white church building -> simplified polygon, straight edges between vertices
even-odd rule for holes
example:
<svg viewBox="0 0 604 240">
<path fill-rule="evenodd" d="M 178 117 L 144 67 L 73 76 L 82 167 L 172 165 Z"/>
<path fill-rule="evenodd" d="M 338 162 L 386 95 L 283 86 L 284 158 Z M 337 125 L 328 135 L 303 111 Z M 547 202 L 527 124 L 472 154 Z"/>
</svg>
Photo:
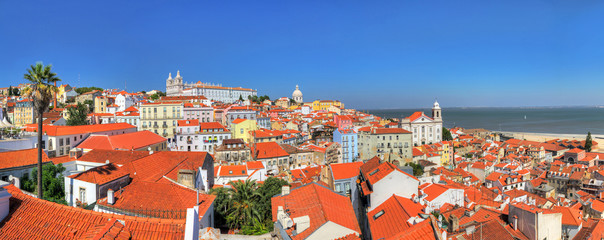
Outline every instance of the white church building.
<svg viewBox="0 0 604 240">
<path fill-rule="evenodd" d="M 440 142 L 442 139 L 442 114 L 441 109 L 438 102 L 436 100 L 432 109 L 432 116 L 430 117 L 426 115 L 420 111 L 414 113 L 410 116 L 402 119 L 401 118 L 400 127 L 406 130 L 411 131 L 413 136 L 412 140 L 414 145 L 417 146 L 425 144 L 430 144 Z"/>
<path fill-rule="evenodd" d="M 246 101 L 251 96 L 257 96 L 257 90 L 239 87 L 224 87 L 218 84 L 203 83 L 199 81 L 195 83 L 189 83 L 183 82 L 183 78 L 180 76 L 180 72 L 178 70 L 176 77 L 172 78 L 171 72 L 166 82 L 166 96 L 203 96 L 210 100 L 219 101 L 227 103 L 232 103 L 242 98 Z"/>
</svg>

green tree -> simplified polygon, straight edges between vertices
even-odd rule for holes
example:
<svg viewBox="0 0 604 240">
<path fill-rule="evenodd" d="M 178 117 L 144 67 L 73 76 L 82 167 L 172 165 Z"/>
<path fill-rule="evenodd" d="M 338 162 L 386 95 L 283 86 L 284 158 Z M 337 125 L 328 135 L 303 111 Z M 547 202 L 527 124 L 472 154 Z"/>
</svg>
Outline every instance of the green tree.
<svg viewBox="0 0 604 240">
<path fill-rule="evenodd" d="M 282 186 L 289 186 L 288 182 L 282 179 L 274 177 L 268 177 L 264 182 L 259 188 L 258 191 L 262 198 L 259 204 L 258 208 L 263 221 L 262 223 L 267 226 L 268 230 L 271 231 L 273 230 L 272 217 L 271 201 L 272 197 L 276 195 L 281 193 Z"/>
<path fill-rule="evenodd" d="M 42 198 L 43 194 L 41 179 L 42 181 L 42 136 L 43 132 L 42 117 L 43 113 L 47 110 L 53 98 L 54 94 L 58 91 L 57 87 L 53 86 L 54 82 L 61 81 L 58 77 L 56 73 L 52 72 L 52 65 L 45 66 L 40 62 L 31 66 L 24 75 L 24 79 L 29 81 L 32 84 L 23 91 L 28 98 L 33 99 L 34 110 L 38 118 L 38 142 L 37 140 L 38 148 L 38 198 Z"/>
<path fill-rule="evenodd" d="M 155 93 L 149 97 L 151 100 L 156 100 L 160 98 L 159 94 L 157 93 Z"/>
<path fill-rule="evenodd" d="M 592 137 L 590 132 L 588 132 L 585 143 L 584 148 L 586 152 L 591 152 L 593 143 Z"/>
<path fill-rule="evenodd" d="M 94 112 L 94 101 L 92 100 L 85 100 L 84 103 L 88 108 L 88 112 L 90 113 Z"/>
<path fill-rule="evenodd" d="M 293 99 L 290 98 L 289 101 L 290 105 L 294 105 L 298 103 Z"/>
<path fill-rule="evenodd" d="M 230 182 L 232 188 L 228 189 L 231 198 L 230 207 L 226 218 L 228 226 L 232 229 L 240 229 L 245 225 L 253 223 L 255 218 L 258 220 L 262 218 L 258 210 L 258 203 L 262 198 L 262 197 L 257 190 L 259 185 L 253 180 L 248 180 L 244 181 Z"/>
<path fill-rule="evenodd" d="M 67 109 L 69 117 L 66 121 L 66 125 L 70 126 L 87 125 L 87 121 L 88 107 L 81 103 L 79 103 L 74 107 L 70 107 Z"/>
<path fill-rule="evenodd" d="M 18 89 L 20 88 L 13 88 L 12 91 L 12 95 L 15 96 L 20 96 L 21 94 L 20 90 Z"/>
<path fill-rule="evenodd" d="M 94 90 L 103 91 L 103 89 L 98 87 L 81 87 L 74 90 L 79 94 L 81 94 L 89 92 Z"/>
<path fill-rule="evenodd" d="M 453 138 L 450 132 L 447 128 L 443 127 L 442 128 L 442 141 L 452 141 L 453 139 Z"/>
<path fill-rule="evenodd" d="M 215 195 L 216 197 L 214 202 L 215 204 L 214 210 L 215 214 L 214 213 L 215 219 L 215 226 L 219 227 L 223 227 L 227 226 L 226 217 L 228 214 L 228 210 L 230 207 L 230 198 L 229 193 L 227 188 L 215 188 L 210 190 L 210 194 Z"/>
<path fill-rule="evenodd" d="M 404 165 L 409 166 L 411 166 L 413 169 L 413 175 L 416 176 L 422 176 L 424 174 L 424 170 L 422 166 L 420 164 L 416 164 L 416 163 L 411 162 Z"/>
<path fill-rule="evenodd" d="M 64 178 L 62 174 L 65 170 L 62 164 L 54 165 L 49 163 L 43 165 L 42 169 L 43 174 L 41 179 L 43 191 L 43 199 L 67 205 L 67 203 L 65 200 L 64 183 Z M 33 168 L 30 174 L 25 174 L 22 180 L 23 189 L 30 192 L 37 193 L 38 179 L 39 179 L 35 173 L 37 172 L 37 168 Z M 29 175 L 33 177 L 30 179 Z"/>
<path fill-rule="evenodd" d="M 12 96 L 13 94 L 13 90 L 12 86 L 9 86 L 9 88 L 7 94 L 8 96 Z"/>
<path fill-rule="evenodd" d="M 241 94 L 240 93 L 239 100 L 239 101 L 243 102 L 244 100 Z"/>
</svg>

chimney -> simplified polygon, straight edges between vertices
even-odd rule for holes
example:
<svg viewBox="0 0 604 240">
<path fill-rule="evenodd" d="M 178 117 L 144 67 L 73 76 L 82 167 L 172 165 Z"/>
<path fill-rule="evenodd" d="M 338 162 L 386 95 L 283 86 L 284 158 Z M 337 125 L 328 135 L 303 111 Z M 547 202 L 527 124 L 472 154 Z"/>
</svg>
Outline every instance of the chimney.
<svg viewBox="0 0 604 240">
<path fill-rule="evenodd" d="M 11 194 L 4 188 L 9 185 L 10 185 L 10 183 L 2 181 L 0 181 L 0 221 L 1 221 L 7 216 L 8 216 L 10 209 L 10 202 Z"/>
<path fill-rule="evenodd" d="M 290 192 L 290 187 L 288 186 L 282 186 L 282 189 L 281 196 L 285 196 L 289 194 Z"/>
<path fill-rule="evenodd" d="M 107 202 L 109 205 L 113 205 L 115 200 L 114 197 L 114 190 L 110 189 L 108 189 L 107 194 Z"/>
<path fill-rule="evenodd" d="M 198 207 L 196 205 L 195 207 L 187 209 L 186 223 L 185 228 L 185 235 L 184 239 L 187 240 L 194 240 L 199 239 L 200 226 L 199 219 Z"/>
<path fill-rule="evenodd" d="M 455 215 L 451 214 L 449 218 L 449 221 L 450 223 L 448 227 L 449 227 L 449 232 L 456 232 L 458 230 L 459 226 L 459 220 Z"/>
<path fill-rule="evenodd" d="M 514 216 L 514 221 L 513 219 L 514 223 L 514 230 L 516 231 L 517 230 L 518 222 L 518 217 L 516 216 Z"/>
<path fill-rule="evenodd" d="M 310 219 L 308 215 L 304 215 L 306 216 L 295 218 L 293 220 L 294 224 L 295 222 L 296 228 L 295 230 L 296 234 L 301 234 L 299 233 L 303 232 L 310 227 Z"/>
</svg>

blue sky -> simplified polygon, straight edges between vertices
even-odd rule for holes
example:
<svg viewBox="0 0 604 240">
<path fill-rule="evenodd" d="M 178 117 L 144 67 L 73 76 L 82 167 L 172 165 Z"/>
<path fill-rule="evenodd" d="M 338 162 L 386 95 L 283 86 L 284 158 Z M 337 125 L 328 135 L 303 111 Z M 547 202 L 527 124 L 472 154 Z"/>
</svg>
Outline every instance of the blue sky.
<svg viewBox="0 0 604 240">
<path fill-rule="evenodd" d="M 20 84 L 26 68 L 37 61 L 52 65 L 64 82 L 74 86 L 97 86 L 107 88 L 123 88 L 126 81 L 129 91 L 158 89 L 164 91 L 168 73 L 180 70 L 185 81 L 204 81 L 258 89 L 259 94 L 274 98 L 290 96 L 296 84 L 300 85 L 306 101 L 317 99 L 339 99 L 351 108 L 405 108 L 430 107 L 436 97 L 443 106 L 523 106 L 604 105 L 604 30 L 604 2 L 600 1 L 432 1 L 176 1 L 16 1 L 0 0 L 0 81 L 3 86 Z"/>
</svg>

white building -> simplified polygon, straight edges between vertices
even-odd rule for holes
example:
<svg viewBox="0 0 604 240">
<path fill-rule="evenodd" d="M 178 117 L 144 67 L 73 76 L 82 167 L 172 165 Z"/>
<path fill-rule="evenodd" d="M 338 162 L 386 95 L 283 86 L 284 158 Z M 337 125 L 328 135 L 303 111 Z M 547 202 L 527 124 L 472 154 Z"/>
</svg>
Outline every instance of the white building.
<svg viewBox="0 0 604 240">
<path fill-rule="evenodd" d="M 296 85 L 296 88 L 292 94 L 292 98 L 295 102 L 300 104 L 303 103 L 303 95 L 301 91 L 300 92 L 299 87 L 300 86 Z"/>
<path fill-rule="evenodd" d="M 141 129 L 140 120 L 140 114 L 137 108 L 133 106 L 129 107 L 123 111 L 122 111 L 115 113 L 115 122 L 120 123 L 127 123 L 137 127 L 137 129 Z"/>
<path fill-rule="evenodd" d="M 368 211 L 370 211 L 381 204 L 393 195 L 400 196 L 406 198 L 412 198 L 418 195 L 419 180 L 413 176 L 402 171 L 392 164 L 388 162 L 386 162 L 379 164 L 379 158 L 374 157 L 362 166 L 361 167 L 361 188 L 362 194 L 366 199 Z"/>
<path fill-rule="evenodd" d="M 191 120 L 196 119 L 200 121 L 198 122 L 214 122 L 214 110 L 212 107 L 199 103 L 185 103 L 184 105 L 183 112 L 184 120 Z"/>
<path fill-rule="evenodd" d="M 441 109 L 438 102 L 435 102 L 432 111 L 432 117 L 428 117 L 422 112 L 415 112 L 410 116 L 401 120 L 401 125 L 400 127 L 404 129 L 413 133 L 413 145 L 418 146 L 425 144 L 430 144 L 440 142 L 442 139 L 442 116 Z"/>
<path fill-rule="evenodd" d="M 459 206 L 464 206 L 464 202 L 465 198 L 463 189 L 458 189 L 450 187 L 446 185 L 431 183 L 426 183 L 420 187 L 420 203 L 426 206 L 426 212 L 431 212 L 435 210 L 439 209 L 446 203 Z"/>
<path fill-rule="evenodd" d="M 117 111 L 119 112 L 123 111 L 131 106 L 135 105 L 139 100 L 138 97 L 134 96 L 130 94 L 118 94 L 115 98 L 115 104 L 118 106 Z"/>
<path fill-rule="evenodd" d="M 202 151 L 212 153 L 216 147 L 222 145 L 223 140 L 231 138 L 231 132 L 227 130 L 224 126 L 217 122 L 201 123 L 197 119 L 193 120 L 178 120 L 177 132 L 175 136 L 177 151 L 192 151 L 197 152 Z"/>
<path fill-rule="evenodd" d="M 166 92 L 167 96 L 204 96 L 210 100 L 219 101 L 227 103 L 231 103 L 237 101 L 241 98 L 248 99 L 248 97 L 257 95 L 257 90 L 239 87 L 223 87 L 218 84 L 202 83 L 200 80 L 196 83 L 185 83 L 180 75 L 179 71 L 177 71 L 177 76 L 173 79 L 170 73 L 166 83 Z"/>
</svg>

